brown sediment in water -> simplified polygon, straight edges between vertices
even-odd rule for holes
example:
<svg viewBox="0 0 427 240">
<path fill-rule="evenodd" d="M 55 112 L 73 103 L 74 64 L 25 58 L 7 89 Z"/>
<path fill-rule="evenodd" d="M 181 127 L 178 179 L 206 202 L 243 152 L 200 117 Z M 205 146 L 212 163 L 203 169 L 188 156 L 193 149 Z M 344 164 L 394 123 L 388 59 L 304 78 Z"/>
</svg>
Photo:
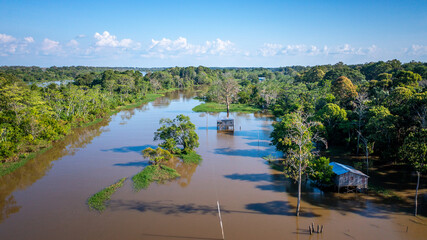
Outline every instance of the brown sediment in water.
<svg viewBox="0 0 427 240">
<path fill-rule="evenodd" d="M 411 205 L 406 208 L 377 197 L 360 194 L 346 194 L 324 193 L 309 184 L 303 186 L 301 217 L 295 217 L 296 197 L 296 185 L 277 171 L 271 169 L 261 157 L 274 153 L 274 148 L 268 144 L 273 119 L 262 114 L 230 114 L 235 120 L 237 130 L 234 134 L 216 133 L 216 120 L 223 117 L 225 113 L 215 114 L 194 113 L 190 110 L 200 102 L 191 99 L 193 92 L 174 92 L 141 108 L 117 113 L 109 122 L 90 133 L 75 136 L 76 140 L 53 148 L 35 159 L 41 167 L 28 165 L 28 169 L 1 181 L 0 200 L 8 203 L 1 205 L 3 221 L 0 225 L 0 239 L 200 239 L 222 239 L 215 201 L 220 200 L 225 239 L 310 239 L 308 227 L 311 223 L 324 225 L 324 232 L 320 235 L 312 235 L 311 239 L 424 239 L 427 232 L 426 217 L 412 217 Z M 86 200 L 91 194 L 121 178 L 133 176 L 149 163 L 141 157 L 141 150 L 157 145 L 153 140 L 153 133 L 159 126 L 159 120 L 166 117 L 172 118 L 181 113 L 190 116 L 192 122 L 196 125 L 200 143 L 197 153 L 203 157 L 202 165 L 184 165 L 179 162 L 170 161 L 182 177 L 166 184 L 153 184 L 137 193 L 132 188 L 132 184 L 129 180 L 112 196 L 107 209 L 101 215 L 87 209 Z"/>
</svg>

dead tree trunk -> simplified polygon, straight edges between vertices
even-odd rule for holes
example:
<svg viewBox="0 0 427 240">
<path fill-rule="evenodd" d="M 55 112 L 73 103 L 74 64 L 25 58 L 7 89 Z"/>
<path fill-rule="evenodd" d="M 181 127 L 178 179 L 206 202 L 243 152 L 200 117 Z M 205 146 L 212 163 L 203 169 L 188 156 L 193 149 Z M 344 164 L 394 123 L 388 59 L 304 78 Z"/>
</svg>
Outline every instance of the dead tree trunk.
<svg viewBox="0 0 427 240">
<path fill-rule="evenodd" d="M 301 178 L 302 180 L 301 172 L 302 168 L 301 170 L 301 161 L 299 164 L 299 168 L 298 185 L 298 198 L 297 203 L 296 216 L 299 216 L 300 207 L 301 197 Z"/>
<path fill-rule="evenodd" d="M 415 211 L 414 215 L 417 216 L 417 203 L 418 193 L 420 178 L 420 171 L 417 171 L 417 183 L 415 197 Z"/>
</svg>

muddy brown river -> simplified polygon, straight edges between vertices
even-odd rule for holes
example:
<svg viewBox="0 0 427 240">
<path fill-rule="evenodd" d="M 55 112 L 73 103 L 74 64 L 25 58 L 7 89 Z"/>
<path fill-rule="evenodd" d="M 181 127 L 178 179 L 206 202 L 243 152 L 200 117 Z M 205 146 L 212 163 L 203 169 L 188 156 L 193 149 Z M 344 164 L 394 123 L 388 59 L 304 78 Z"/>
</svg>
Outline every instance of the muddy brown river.
<svg viewBox="0 0 427 240">
<path fill-rule="evenodd" d="M 191 92 L 174 92 L 153 102 L 129 111 L 123 111 L 96 125 L 79 130 L 13 173 L 0 178 L 0 240 L 36 239 L 222 239 L 216 203 L 220 201 L 225 239 L 427 239 L 427 222 L 425 217 L 413 217 L 410 209 L 402 208 L 396 204 L 373 198 L 367 198 L 362 194 L 340 194 L 324 193 L 308 184 L 304 186 L 302 200 L 302 215 L 295 218 L 296 196 L 296 186 L 276 171 L 271 169 L 262 157 L 274 153 L 274 147 L 269 145 L 269 136 L 273 119 L 263 114 L 230 114 L 235 120 L 236 130 L 234 134 L 216 133 L 216 120 L 225 117 L 225 113 L 215 114 L 194 113 L 191 109 L 200 103 Z M 157 144 L 153 139 L 153 133 L 159 126 L 160 118 L 173 118 L 179 114 L 188 115 L 196 126 L 200 144 L 197 151 L 203 158 L 203 162 L 198 166 L 176 163 L 176 168 L 183 177 L 165 184 L 152 184 L 148 189 L 137 192 L 133 190 L 130 178 L 149 163 L 141 155 L 141 150 Z M 128 177 L 124 185 L 112 197 L 106 210 L 101 213 L 89 210 L 86 202 L 88 197 L 123 177 Z M 312 223 L 324 225 L 324 233 L 310 235 L 307 227 Z"/>
</svg>

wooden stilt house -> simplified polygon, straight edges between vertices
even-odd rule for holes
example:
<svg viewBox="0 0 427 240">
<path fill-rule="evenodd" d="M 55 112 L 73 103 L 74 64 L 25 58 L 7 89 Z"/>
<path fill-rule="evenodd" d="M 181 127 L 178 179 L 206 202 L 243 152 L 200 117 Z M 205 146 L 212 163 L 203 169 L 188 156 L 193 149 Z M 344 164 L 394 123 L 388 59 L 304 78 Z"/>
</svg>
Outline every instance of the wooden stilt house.
<svg viewBox="0 0 427 240">
<path fill-rule="evenodd" d="M 336 174 L 335 177 L 334 182 L 337 188 L 338 192 L 343 188 L 348 192 L 357 191 L 365 191 L 368 187 L 368 178 L 370 177 L 360 171 L 353 168 L 353 167 L 336 162 L 332 162 L 328 165 L 333 166 L 332 171 Z"/>
<path fill-rule="evenodd" d="M 223 119 L 221 120 L 217 120 L 217 130 L 220 131 L 233 131 L 234 133 L 234 119 Z"/>
</svg>

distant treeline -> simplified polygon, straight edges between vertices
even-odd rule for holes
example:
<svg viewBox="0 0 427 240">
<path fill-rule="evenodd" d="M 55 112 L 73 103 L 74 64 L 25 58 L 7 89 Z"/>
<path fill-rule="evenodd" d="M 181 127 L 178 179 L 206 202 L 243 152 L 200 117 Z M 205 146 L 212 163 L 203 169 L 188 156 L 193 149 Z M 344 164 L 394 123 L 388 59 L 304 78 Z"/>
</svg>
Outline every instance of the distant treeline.
<svg viewBox="0 0 427 240">
<path fill-rule="evenodd" d="M 92 73 L 101 73 L 107 70 L 111 70 L 122 71 L 130 70 L 146 72 L 150 72 L 162 70 L 165 68 L 143 68 L 121 67 L 96 67 L 80 66 L 58 67 L 52 66 L 54 67 L 44 68 L 32 66 L 33 67 L 15 66 L 0 66 L 0 73 L 10 74 L 15 76 L 25 82 L 43 82 L 50 81 L 71 80 L 76 78 L 79 74 Z"/>
</svg>

